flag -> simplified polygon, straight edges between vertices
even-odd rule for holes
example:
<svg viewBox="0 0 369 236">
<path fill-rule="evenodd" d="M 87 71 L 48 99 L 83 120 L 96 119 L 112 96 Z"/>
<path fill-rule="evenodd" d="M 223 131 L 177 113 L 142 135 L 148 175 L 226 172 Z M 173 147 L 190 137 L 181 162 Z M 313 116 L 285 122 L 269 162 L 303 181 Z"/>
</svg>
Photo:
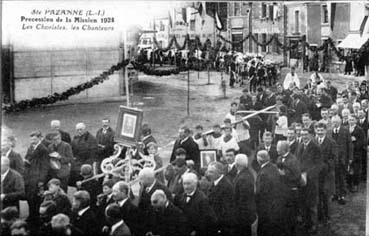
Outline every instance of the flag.
<svg viewBox="0 0 369 236">
<path fill-rule="evenodd" d="M 223 28 L 223 26 L 218 14 L 218 12 L 215 12 L 215 20 L 216 26 L 218 30 L 222 30 Z"/>
<path fill-rule="evenodd" d="M 171 16 L 169 10 L 168 12 L 169 26 L 171 28 L 173 28 L 173 24 Z"/>
</svg>

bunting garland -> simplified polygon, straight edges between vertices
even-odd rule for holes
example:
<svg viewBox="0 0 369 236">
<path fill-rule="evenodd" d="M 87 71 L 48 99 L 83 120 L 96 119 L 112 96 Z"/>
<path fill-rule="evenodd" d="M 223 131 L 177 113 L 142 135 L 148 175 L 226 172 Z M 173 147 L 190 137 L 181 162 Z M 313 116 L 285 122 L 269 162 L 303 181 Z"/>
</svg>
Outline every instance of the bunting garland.
<svg viewBox="0 0 369 236">
<path fill-rule="evenodd" d="M 178 42 L 177 38 L 174 36 L 171 38 L 167 46 L 164 48 L 160 46 L 158 41 L 157 40 L 155 36 L 153 39 L 153 43 L 154 41 L 155 47 L 159 50 L 163 52 L 166 52 L 173 48 L 174 45 L 177 50 L 182 50 L 186 49 L 186 46 L 189 46 L 190 42 L 190 36 L 187 34 L 184 41 L 183 45 L 180 45 Z M 211 43 L 210 39 L 205 39 L 207 40 L 203 43 L 202 44 L 199 36 L 196 36 L 195 39 L 196 45 L 193 46 L 196 46 L 198 50 L 199 49 L 204 51 L 211 47 Z"/>
<path fill-rule="evenodd" d="M 279 48 L 289 51 L 297 48 L 300 44 L 305 46 L 309 51 L 313 52 L 317 52 L 324 51 L 324 53 L 328 53 L 327 52 L 328 47 L 330 47 L 340 60 L 345 60 L 346 58 L 335 45 L 333 40 L 332 38 L 328 38 L 323 44 L 317 47 L 316 46 L 312 46 L 307 42 L 303 40 L 299 40 L 297 44 L 289 45 L 291 46 L 285 45 L 279 41 L 278 37 L 274 35 L 267 41 L 263 43 L 259 42 L 255 37 L 255 36 L 250 33 L 240 41 L 233 41 L 228 40 L 221 35 L 219 33 L 218 37 L 224 42 L 232 45 L 242 43 L 251 37 L 252 40 L 259 46 L 268 46 L 274 41 Z M 369 58 L 369 39 L 361 48 L 359 51 L 359 57 L 364 57 Z M 223 47 L 219 50 L 223 51 L 227 51 L 227 50 L 224 44 Z M 367 60 L 368 62 L 367 63 L 369 64 L 369 60 Z"/>
<path fill-rule="evenodd" d="M 5 112 L 10 112 L 21 111 L 29 108 L 38 107 L 45 105 L 53 104 L 59 101 L 63 101 L 68 100 L 71 96 L 76 95 L 83 91 L 101 83 L 108 79 L 115 72 L 125 67 L 130 63 L 129 59 L 116 64 L 106 71 L 102 72 L 99 76 L 93 78 L 89 81 L 70 88 L 62 93 L 55 93 L 45 97 L 22 100 L 22 101 L 10 105 L 6 104 L 2 105 Z M 280 42 L 278 38 L 274 34 L 268 41 L 261 43 L 251 34 L 249 34 L 239 42 L 232 42 L 226 39 L 222 35 L 218 35 L 221 40 L 227 43 L 233 44 L 238 43 L 242 43 L 250 37 L 258 46 L 266 46 L 275 41 L 276 45 L 285 50 L 289 50 L 296 49 L 301 44 L 309 50 L 313 52 L 324 51 L 324 56 L 327 56 L 329 46 L 340 60 L 345 60 L 346 58 L 335 45 L 332 39 L 328 38 L 323 44 L 318 47 L 311 46 L 310 44 L 302 40 L 298 41 L 298 43 L 288 46 Z M 174 74 L 178 74 L 182 71 L 186 71 L 190 69 L 201 70 L 197 63 L 183 67 L 166 70 L 158 70 L 137 62 L 131 61 L 132 64 L 135 69 L 148 75 L 161 76 L 166 76 Z M 217 41 L 215 47 L 211 47 L 211 43 L 208 38 L 202 45 L 199 37 L 195 37 L 197 48 L 205 50 L 209 48 L 209 51 L 213 51 L 215 55 L 220 51 L 227 50 L 220 40 Z M 162 51 L 168 51 L 175 45 L 178 50 L 183 50 L 190 42 L 190 38 L 187 33 L 183 46 L 179 44 L 175 36 L 172 37 L 167 47 L 163 48 L 160 48 L 156 38 L 154 36 L 154 44 Z M 367 40 L 365 44 L 359 49 L 359 58 L 369 58 L 369 40 Z M 369 66 L 369 60 L 363 61 Z"/>
<path fill-rule="evenodd" d="M 173 48 L 173 44 L 177 50 L 183 50 L 185 49 L 187 44 L 188 44 L 190 39 L 188 34 L 187 34 L 184 41 L 183 45 L 180 45 L 178 42 L 176 37 L 174 36 L 170 39 L 169 44 L 164 48 L 161 47 L 158 42 L 155 36 L 153 39 L 153 43 L 154 41 L 155 47 L 159 50 L 163 52 L 166 52 Z"/>
<path fill-rule="evenodd" d="M 264 43 L 262 43 L 258 42 L 258 41 L 255 37 L 255 36 L 251 34 L 251 36 L 252 40 L 259 46 L 263 46 L 261 47 L 268 46 L 274 39 L 274 35 L 267 41 Z"/>
<path fill-rule="evenodd" d="M 53 104 L 59 101 L 63 101 L 68 100 L 70 96 L 76 95 L 85 90 L 91 88 L 96 85 L 102 83 L 110 77 L 114 72 L 119 70 L 125 67 L 129 64 L 129 59 L 119 63 L 115 65 L 111 66 L 111 68 L 106 71 L 102 72 L 99 76 L 93 78 L 89 81 L 70 88 L 62 93 L 55 93 L 51 95 L 45 97 L 29 99 L 23 100 L 14 104 L 10 105 L 4 105 L 2 109 L 6 112 L 10 112 L 21 111 L 30 108 L 37 107 L 41 107 L 45 105 Z"/>
<path fill-rule="evenodd" d="M 289 46 L 286 45 L 279 41 L 278 37 L 274 37 L 274 39 L 276 43 L 277 46 L 282 49 L 285 50 L 289 51 L 297 48 L 299 44 L 297 43 L 298 44 L 293 44 Z"/>
</svg>

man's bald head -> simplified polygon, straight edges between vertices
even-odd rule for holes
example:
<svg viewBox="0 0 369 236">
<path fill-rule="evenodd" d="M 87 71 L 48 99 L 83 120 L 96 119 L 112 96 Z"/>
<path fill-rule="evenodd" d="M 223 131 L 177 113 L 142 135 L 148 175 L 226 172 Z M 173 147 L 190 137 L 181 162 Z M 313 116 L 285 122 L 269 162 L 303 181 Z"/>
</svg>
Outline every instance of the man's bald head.
<svg viewBox="0 0 369 236">
<path fill-rule="evenodd" d="M 289 152 L 289 145 L 288 141 L 287 141 L 281 140 L 283 141 L 278 141 L 277 146 L 277 151 L 279 155 L 284 155 Z"/>
<path fill-rule="evenodd" d="M 59 130 L 61 124 L 59 120 L 52 120 L 50 124 L 51 128 L 57 130 Z"/>
<path fill-rule="evenodd" d="M 237 169 L 240 170 L 244 169 L 248 167 L 248 159 L 247 155 L 243 154 L 237 154 L 235 158 L 235 164 Z"/>
<path fill-rule="evenodd" d="M 149 187 L 155 180 L 155 173 L 153 169 L 149 168 L 144 168 L 139 172 L 139 176 L 138 176 L 141 183 L 144 187 Z"/>
<path fill-rule="evenodd" d="M 267 151 L 265 150 L 260 150 L 257 154 L 257 160 L 260 165 L 261 165 L 270 161 L 270 157 Z"/>
</svg>

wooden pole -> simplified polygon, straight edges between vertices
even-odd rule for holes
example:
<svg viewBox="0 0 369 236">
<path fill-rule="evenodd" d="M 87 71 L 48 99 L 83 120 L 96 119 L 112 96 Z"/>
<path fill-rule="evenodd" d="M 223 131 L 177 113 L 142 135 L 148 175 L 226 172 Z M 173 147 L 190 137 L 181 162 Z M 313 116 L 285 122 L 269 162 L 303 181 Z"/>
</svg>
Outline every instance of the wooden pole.
<svg viewBox="0 0 369 236">
<path fill-rule="evenodd" d="M 126 67 L 124 71 L 125 86 L 126 94 L 126 103 L 127 107 L 130 107 L 130 101 L 129 84 L 128 71 L 128 67 Z M 128 50 L 127 43 L 127 33 L 128 32 L 124 31 L 124 56 L 123 60 L 127 59 L 128 55 L 127 48 Z"/>
<path fill-rule="evenodd" d="M 187 73 L 188 71 L 187 75 L 188 79 L 187 77 L 187 116 L 191 115 L 190 114 L 190 72 L 188 67 Z"/>
<path fill-rule="evenodd" d="M 284 66 L 287 66 L 287 52 L 286 48 L 285 48 L 287 45 L 287 26 L 288 28 L 287 21 L 287 6 L 283 4 L 283 43 L 285 47 L 284 48 L 283 49 L 283 62 Z"/>
<path fill-rule="evenodd" d="M 252 2 L 250 2 L 249 5 L 249 30 L 248 32 L 250 36 L 252 33 L 252 12 L 253 14 L 252 9 Z M 249 44 L 249 52 L 251 53 L 253 51 L 252 44 L 253 40 L 252 42 L 251 36 L 248 40 Z"/>
<path fill-rule="evenodd" d="M 270 106 L 263 109 L 255 112 L 252 114 L 248 115 L 244 117 L 242 117 L 242 119 L 231 124 L 234 125 L 240 123 L 246 120 L 259 114 L 261 114 L 276 107 L 276 105 L 272 105 L 274 106 Z M 206 132 L 203 134 L 206 135 L 213 133 L 211 132 L 215 132 L 212 130 L 210 130 Z M 223 124 L 222 129 L 224 126 Z"/>
<path fill-rule="evenodd" d="M 210 85 L 210 68 L 209 70 L 210 65 L 211 64 L 207 63 L 207 67 L 208 77 L 208 85 Z"/>
<path fill-rule="evenodd" d="M 237 110 L 236 114 L 241 114 L 254 113 L 259 111 L 253 110 L 249 110 L 245 111 L 247 110 L 241 111 L 242 110 L 238 111 Z M 277 114 L 280 112 L 276 111 L 266 111 L 262 112 L 262 114 Z"/>
<path fill-rule="evenodd" d="M 199 51 L 199 45 L 198 44 L 199 42 L 198 41 L 196 42 L 197 46 L 197 51 L 196 55 L 197 53 L 198 67 L 198 81 L 200 78 L 200 66 Z"/>
<path fill-rule="evenodd" d="M 9 68 L 10 66 L 9 75 L 9 89 L 10 103 L 13 104 L 15 103 L 14 85 L 14 48 L 12 44 L 9 47 Z"/>
</svg>

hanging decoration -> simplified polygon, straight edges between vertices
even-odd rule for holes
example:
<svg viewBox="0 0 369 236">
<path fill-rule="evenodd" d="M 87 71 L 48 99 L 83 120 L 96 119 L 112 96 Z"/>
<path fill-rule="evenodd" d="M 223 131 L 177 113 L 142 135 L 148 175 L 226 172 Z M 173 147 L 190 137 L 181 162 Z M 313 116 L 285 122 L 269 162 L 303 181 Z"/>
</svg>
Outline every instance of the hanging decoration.
<svg viewBox="0 0 369 236">
<path fill-rule="evenodd" d="M 126 60 L 115 65 L 111 66 L 111 68 L 103 72 L 98 76 L 94 78 L 89 81 L 70 88 L 62 93 L 56 93 L 49 95 L 45 97 L 23 100 L 14 104 L 8 105 L 3 105 L 3 110 L 6 112 L 12 112 L 25 110 L 31 108 L 37 107 L 41 107 L 45 105 L 53 104 L 59 101 L 63 101 L 68 100 L 70 96 L 76 95 L 83 91 L 101 83 L 109 79 L 109 76 L 113 74 L 114 72 L 119 70 L 127 66 L 130 60 Z"/>
<path fill-rule="evenodd" d="M 252 33 L 249 33 L 248 35 L 241 40 L 237 41 L 233 41 L 233 42 L 224 38 L 222 35 L 218 34 L 218 37 L 223 41 L 227 43 L 232 45 L 237 44 L 243 43 L 244 42 L 251 37 L 252 40 L 259 46 L 267 46 L 271 44 L 274 40 L 276 42 L 277 46 L 285 50 L 290 50 L 295 49 L 298 45 L 299 44 L 295 44 L 290 46 L 285 45 L 279 41 L 278 37 L 274 37 L 276 36 L 274 35 L 267 41 L 263 43 L 259 42 L 256 38 Z"/>
<path fill-rule="evenodd" d="M 267 41 L 263 43 L 261 43 L 256 39 L 254 35 L 250 35 L 252 39 L 258 46 L 263 46 L 261 47 L 267 46 L 272 43 L 274 39 L 274 35 Z"/>
<path fill-rule="evenodd" d="M 163 52 L 166 52 L 174 48 L 173 47 L 174 45 L 177 50 L 182 50 L 186 49 L 187 44 L 188 44 L 190 39 L 188 33 L 185 37 L 185 39 L 183 45 L 180 45 L 178 42 L 176 37 L 174 36 L 171 38 L 167 46 L 164 48 L 160 46 L 158 41 L 157 40 L 155 36 L 153 39 L 153 43 L 154 41 L 155 47 L 159 50 Z"/>
<path fill-rule="evenodd" d="M 230 44 L 241 44 L 247 40 L 250 36 L 251 34 L 249 33 L 246 37 L 239 41 L 235 41 L 233 42 L 229 40 L 228 40 L 222 36 L 223 35 L 218 34 L 218 37 L 223 41 Z"/>
</svg>

